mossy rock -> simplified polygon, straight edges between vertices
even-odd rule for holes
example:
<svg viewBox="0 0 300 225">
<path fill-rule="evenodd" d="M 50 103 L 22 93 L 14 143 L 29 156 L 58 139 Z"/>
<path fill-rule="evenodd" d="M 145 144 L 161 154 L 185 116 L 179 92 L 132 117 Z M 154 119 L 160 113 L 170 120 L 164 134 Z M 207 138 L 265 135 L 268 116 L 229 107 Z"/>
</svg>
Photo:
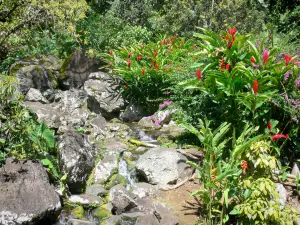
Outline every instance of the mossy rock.
<svg viewBox="0 0 300 225">
<path fill-rule="evenodd" d="M 84 210 L 82 206 L 77 206 L 77 207 L 73 209 L 74 217 L 77 219 L 82 219 L 84 216 Z"/>
<path fill-rule="evenodd" d="M 112 216 L 112 214 L 108 209 L 107 204 L 103 205 L 94 209 L 92 215 L 93 213 L 93 216 L 97 218 L 101 221 L 101 220 L 105 220 Z"/>
<path fill-rule="evenodd" d="M 110 179 L 111 180 L 107 183 L 105 188 L 108 190 L 112 188 L 114 186 L 118 184 L 120 184 L 125 187 L 126 185 L 126 181 L 124 177 L 122 175 L 118 174 L 114 174 Z"/>
<path fill-rule="evenodd" d="M 73 54 L 72 54 L 66 58 L 63 63 L 60 69 L 59 78 L 59 79 L 63 79 L 67 77 L 67 73 L 66 71 L 68 67 L 73 56 Z"/>
</svg>

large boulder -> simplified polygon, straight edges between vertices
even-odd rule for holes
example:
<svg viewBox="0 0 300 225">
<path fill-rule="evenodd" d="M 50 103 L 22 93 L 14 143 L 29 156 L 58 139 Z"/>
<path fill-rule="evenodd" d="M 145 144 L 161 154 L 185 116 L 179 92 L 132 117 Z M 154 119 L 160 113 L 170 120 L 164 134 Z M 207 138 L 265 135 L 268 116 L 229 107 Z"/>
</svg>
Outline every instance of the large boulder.
<svg viewBox="0 0 300 225">
<path fill-rule="evenodd" d="M 25 101 L 38 102 L 44 103 L 44 104 L 48 103 L 48 101 L 42 94 L 38 89 L 30 88 L 25 97 Z"/>
<path fill-rule="evenodd" d="M 132 103 L 130 103 L 120 115 L 120 119 L 125 122 L 133 122 L 138 121 L 144 117 L 147 113 L 145 111 L 143 107 L 136 105 Z"/>
<path fill-rule="evenodd" d="M 187 163 L 186 165 L 187 158 L 183 155 L 179 153 L 174 149 L 156 148 L 148 151 L 141 156 L 138 160 L 136 164 L 136 169 L 138 174 L 141 179 L 151 184 L 158 185 L 161 187 L 167 187 L 171 184 L 176 184 L 183 181 L 191 176 L 193 171 L 191 167 Z"/>
<path fill-rule="evenodd" d="M 60 125 L 60 121 L 61 113 L 57 110 L 52 107 L 52 105 L 48 104 L 43 104 L 39 102 L 24 102 L 25 106 L 36 114 L 39 121 L 43 121 L 51 128 L 58 128 Z"/>
<path fill-rule="evenodd" d="M 0 224 L 7 225 L 18 225 L 22 224 L 26 225 L 37 224 L 41 224 L 50 225 L 56 221 L 61 209 L 61 205 L 59 197 L 52 185 L 50 185 L 47 173 L 39 161 L 25 160 L 21 160 L 19 161 L 7 158 L 5 166 L 0 169 Z"/>
<path fill-rule="evenodd" d="M 88 75 L 89 77 L 90 73 L 95 72 L 99 70 L 99 67 L 103 65 L 103 63 L 98 60 L 92 58 L 87 56 L 84 52 L 80 51 L 75 51 L 74 53 L 65 60 L 60 70 L 59 83 L 60 87 L 65 90 L 72 88 L 78 88 L 82 87 L 85 81 L 88 80 Z"/>
<path fill-rule="evenodd" d="M 10 67 L 9 74 L 12 75 L 16 75 L 20 82 L 19 89 L 20 92 L 25 95 L 29 90 L 31 88 L 39 89 L 42 93 L 48 89 L 56 88 L 57 84 L 57 76 L 60 65 L 58 59 L 52 56 L 42 56 L 37 58 L 25 59 L 14 64 Z"/>
<path fill-rule="evenodd" d="M 122 96 L 120 89 L 120 84 L 121 82 L 119 78 L 110 76 L 109 74 L 102 72 L 91 73 L 88 80 L 84 84 L 84 89 L 88 94 L 91 100 L 90 99 L 93 110 L 97 110 L 95 108 L 96 103 L 98 103 L 99 110 L 104 117 L 109 118 L 117 117 L 120 112 L 120 110 L 124 108 L 125 102 Z"/>
<path fill-rule="evenodd" d="M 67 183 L 71 192 L 74 193 L 80 193 L 85 186 L 86 181 L 94 166 L 95 161 L 94 158 L 94 148 L 87 141 L 85 136 L 75 131 L 70 129 L 70 130 L 59 137 L 58 145 L 59 155 L 59 162 L 63 172 L 67 174 Z"/>
<path fill-rule="evenodd" d="M 118 171 L 118 155 L 106 155 L 97 165 L 94 174 L 94 179 L 95 183 L 100 183 L 102 184 L 108 181 L 110 177 Z"/>
</svg>

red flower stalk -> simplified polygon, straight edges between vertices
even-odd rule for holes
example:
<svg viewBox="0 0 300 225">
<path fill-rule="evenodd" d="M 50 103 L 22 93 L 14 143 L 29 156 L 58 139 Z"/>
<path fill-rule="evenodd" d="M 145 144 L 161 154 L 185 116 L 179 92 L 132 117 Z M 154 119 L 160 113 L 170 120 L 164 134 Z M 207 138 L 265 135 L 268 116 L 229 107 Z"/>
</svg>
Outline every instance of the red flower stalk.
<svg viewBox="0 0 300 225">
<path fill-rule="evenodd" d="M 277 134 L 273 136 L 272 135 L 272 140 L 275 141 L 276 141 L 281 138 L 287 139 L 288 138 L 288 134 L 284 135 L 285 134 Z"/>
<path fill-rule="evenodd" d="M 263 52 L 263 62 L 265 65 L 269 57 L 269 52 L 266 48 Z"/>
<path fill-rule="evenodd" d="M 226 68 L 225 66 L 226 70 L 228 70 L 230 69 L 230 64 L 226 64 Z"/>
<path fill-rule="evenodd" d="M 285 65 L 287 66 L 291 60 L 292 58 L 292 57 L 286 54 L 284 55 L 285 61 Z"/>
<path fill-rule="evenodd" d="M 113 53 L 111 50 L 109 53 L 112 57 Z"/>
<path fill-rule="evenodd" d="M 140 62 L 142 58 L 142 56 L 137 56 L 137 61 Z"/>
<path fill-rule="evenodd" d="M 129 52 L 128 54 L 128 58 L 130 58 L 133 54 L 133 52 Z"/>
<path fill-rule="evenodd" d="M 216 179 L 217 175 L 218 174 L 212 174 L 212 178 L 213 180 Z"/>
<path fill-rule="evenodd" d="M 156 57 L 158 53 L 156 52 L 154 52 L 154 57 Z"/>
<path fill-rule="evenodd" d="M 243 174 L 245 174 L 248 167 L 247 162 L 248 161 L 243 160 L 240 164 L 240 165 L 243 170 Z"/>
<path fill-rule="evenodd" d="M 201 80 L 201 70 L 199 68 L 197 71 L 197 79 L 200 80 Z"/>
<path fill-rule="evenodd" d="M 269 123 L 268 121 L 267 126 L 270 131 L 272 128 L 272 126 L 270 122 Z"/>
<path fill-rule="evenodd" d="M 131 60 L 127 60 L 128 69 L 129 67 L 130 69 L 131 64 Z"/>
<path fill-rule="evenodd" d="M 256 63 L 256 60 L 254 56 L 252 56 L 250 60 L 253 64 Z"/>
<path fill-rule="evenodd" d="M 143 67 L 142 69 L 142 75 L 146 74 L 145 73 L 145 69 Z"/>
<path fill-rule="evenodd" d="M 158 63 L 156 63 L 155 68 L 155 70 L 159 69 L 159 67 Z"/>
<path fill-rule="evenodd" d="M 257 80 L 254 80 L 253 87 L 254 94 L 256 95 L 258 91 L 258 85 L 259 87 L 258 82 Z"/>
<path fill-rule="evenodd" d="M 124 85 L 124 89 L 126 89 L 127 91 L 128 87 L 127 85 L 126 85 Z"/>
<path fill-rule="evenodd" d="M 236 34 L 236 27 L 232 27 L 234 28 L 230 28 L 227 33 L 233 36 Z"/>
<path fill-rule="evenodd" d="M 227 46 L 228 50 L 230 50 L 232 46 L 233 42 L 229 41 L 228 40 Z"/>
</svg>

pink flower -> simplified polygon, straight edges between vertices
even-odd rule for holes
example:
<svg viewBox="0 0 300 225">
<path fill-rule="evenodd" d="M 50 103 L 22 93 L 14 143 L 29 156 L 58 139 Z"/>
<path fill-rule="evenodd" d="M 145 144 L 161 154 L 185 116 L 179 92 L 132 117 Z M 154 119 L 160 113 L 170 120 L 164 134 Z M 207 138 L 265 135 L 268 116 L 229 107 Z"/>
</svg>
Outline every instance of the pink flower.
<svg viewBox="0 0 300 225">
<path fill-rule="evenodd" d="M 281 138 L 287 139 L 288 138 L 288 134 L 284 135 L 285 134 L 277 134 L 273 136 L 272 135 L 272 140 L 275 141 L 276 141 Z"/>
<path fill-rule="evenodd" d="M 236 34 L 236 27 L 232 27 L 234 28 L 230 28 L 227 33 L 233 36 Z"/>
<path fill-rule="evenodd" d="M 269 57 L 269 52 L 266 48 L 263 52 L 263 62 L 265 65 Z"/>
</svg>

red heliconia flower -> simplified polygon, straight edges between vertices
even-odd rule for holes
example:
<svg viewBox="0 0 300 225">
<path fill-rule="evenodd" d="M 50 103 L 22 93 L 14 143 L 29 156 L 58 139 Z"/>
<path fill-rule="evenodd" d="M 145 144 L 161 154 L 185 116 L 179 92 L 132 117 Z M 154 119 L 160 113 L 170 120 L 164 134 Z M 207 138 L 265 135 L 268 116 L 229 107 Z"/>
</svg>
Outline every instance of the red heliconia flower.
<svg viewBox="0 0 300 225">
<path fill-rule="evenodd" d="M 129 67 L 130 69 L 131 64 L 131 60 L 127 60 L 128 69 Z"/>
<path fill-rule="evenodd" d="M 154 57 L 156 57 L 158 53 L 156 52 L 154 52 Z"/>
<path fill-rule="evenodd" d="M 222 71 L 225 69 L 225 61 L 223 56 L 219 61 L 219 70 Z"/>
<path fill-rule="evenodd" d="M 268 121 L 267 126 L 270 131 L 272 128 L 272 126 L 270 122 L 269 123 Z"/>
<path fill-rule="evenodd" d="M 256 95 L 258 91 L 258 85 L 259 87 L 258 82 L 257 80 L 254 80 L 253 87 L 254 94 Z"/>
<path fill-rule="evenodd" d="M 232 27 L 234 28 L 231 28 L 228 30 L 228 34 L 232 35 L 233 37 L 236 33 L 236 27 Z"/>
<path fill-rule="evenodd" d="M 284 55 L 285 61 L 285 65 L 287 66 L 291 60 L 292 58 L 292 57 L 286 54 Z"/>
<path fill-rule="evenodd" d="M 197 79 L 200 80 L 201 80 L 201 70 L 199 68 L 197 71 Z"/>
<path fill-rule="evenodd" d="M 128 87 L 127 85 L 126 85 L 124 85 L 124 89 L 126 89 L 127 91 Z"/>
<path fill-rule="evenodd" d="M 129 52 L 128 54 L 128 58 L 130 58 L 133 54 L 133 52 Z"/>
<path fill-rule="evenodd" d="M 226 70 L 229 70 L 230 68 L 230 64 L 226 64 Z"/>
<path fill-rule="evenodd" d="M 109 53 L 112 57 L 113 53 L 111 50 Z"/>
<path fill-rule="evenodd" d="M 139 62 L 142 58 L 142 56 L 137 56 L 137 61 Z"/>
<path fill-rule="evenodd" d="M 272 135 L 272 140 L 275 141 L 276 141 L 281 138 L 287 139 L 288 138 L 288 134 L 284 135 L 285 134 L 277 134 L 273 136 Z"/>
<path fill-rule="evenodd" d="M 263 52 L 263 62 L 265 65 L 269 57 L 269 52 L 266 48 Z"/>
<path fill-rule="evenodd" d="M 159 69 L 159 67 L 158 63 L 156 63 L 155 68 L 155 70 Z"/>
<path fill-rule="evenodd" d="M 243 160 L 240 164 L 240 165 L 243 170 L 243 174 L 246 174 L 246 171 L 248 167 L 247 161 Z"/>
<path fill-rule="evenodd" d="M 253 64 L 256 63 L 256 60 L 254 56 L 253 55 L 250 59 L 250 60 Z"/>
<path fill-rule="evenodd" d="M 145 73 L 145 69 L 143 67 L 142 69 L 142 75 L 146 74 Z"/>
</svg>

